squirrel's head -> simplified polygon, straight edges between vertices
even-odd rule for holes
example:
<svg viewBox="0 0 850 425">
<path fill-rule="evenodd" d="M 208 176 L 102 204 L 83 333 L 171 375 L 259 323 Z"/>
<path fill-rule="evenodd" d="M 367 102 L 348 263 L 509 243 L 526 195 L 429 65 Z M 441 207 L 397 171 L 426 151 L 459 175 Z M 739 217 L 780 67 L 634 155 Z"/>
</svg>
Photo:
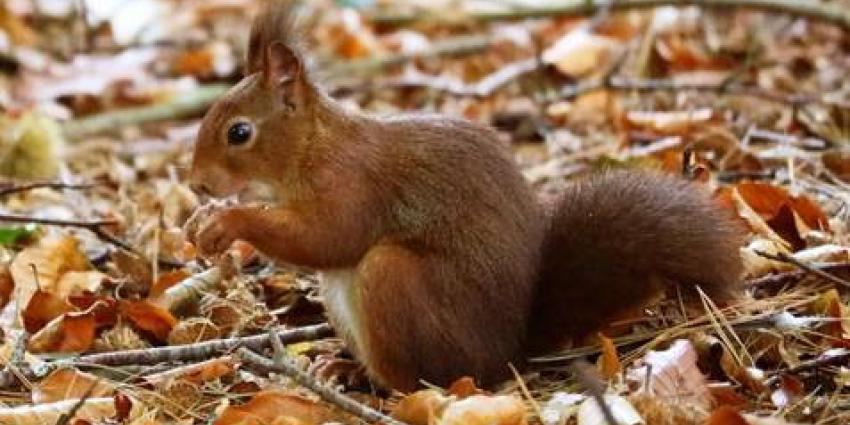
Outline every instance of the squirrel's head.
<svg viewBox="0 0 850 425">
<path fill-rule="evenodd" d="M 252 181 L 274 185 L 283 180 L 285 164 L 305 148 L 315 129 L 313 107 L 318 94 L 306 74 L 304 61 L 295 46 L 292 7 L 272 1 L 263 13 L 259 14 L 253 25 L 249 44 L 245 78 L 213 104 L 204 118 L 198 135 L 191 167 L 191 183 L 196 189 L 217 197 L 232 195 L 242 191 Z"/>
</svg>

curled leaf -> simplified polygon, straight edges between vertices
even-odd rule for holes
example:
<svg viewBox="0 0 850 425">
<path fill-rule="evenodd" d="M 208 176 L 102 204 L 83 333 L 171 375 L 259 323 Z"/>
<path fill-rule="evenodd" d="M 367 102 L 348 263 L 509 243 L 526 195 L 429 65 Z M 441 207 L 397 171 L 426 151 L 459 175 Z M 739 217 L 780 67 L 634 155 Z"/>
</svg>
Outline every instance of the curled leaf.
<svg viewBox="0 0 850 425">
<path fill-rule="evenodd" d="M 147 301 L 143 300 L 134 301 L 128 300 L 121 300 L 119 303 L 119 309 L 121 316 L 126 318 L 132 322 L 137 328 L 150 333 L 159 341 L 165 341 L 172 329 L 178 322 L 176 318 L 168 311 Z"/>
<path fill-rule="evenodd" d="M 224 410 L 213 425 L 262 425 L 274 423 L 283 418 L 287 418 L 307 424 L 319 424 L 340 419 L 325 407 L 292 392 L 271 390 L 258 393 L 247 403 L 237 406 L 231 406 Z"/>
<path fill-rule="evenodd" d="M 50 403 L 63 400 L 74 399 L 78 399 L 82 397 L 91 389 L 90 397 L 102 397 L 110 395 L 115 389 L 115 385 L 96 376 L 89 373 L 82 372 L 71 368 L 61 368 L 54 371 L 35 386 L 32 391 L 32 401 L 37 404 L 44 403 Z"/>
</svg>

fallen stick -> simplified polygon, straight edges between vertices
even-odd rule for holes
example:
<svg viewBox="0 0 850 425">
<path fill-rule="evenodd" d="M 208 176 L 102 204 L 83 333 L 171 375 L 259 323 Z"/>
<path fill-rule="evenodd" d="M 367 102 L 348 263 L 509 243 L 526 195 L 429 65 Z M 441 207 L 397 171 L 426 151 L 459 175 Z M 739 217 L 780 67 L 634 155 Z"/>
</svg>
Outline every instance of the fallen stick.
<svg viewBox="0 0 850 425">
<path fill-rule="evenodd" d="M 378 411 L 360 403 L 351 398 L 317 382 L 314 378 L 299 369 L 288 360 L 274 361 L 259 355 L 246 348 L 240 348 L 237 353 L 244 362 L 268 371 L 272 371 L 283 374 L 291 378 L 299 384 L 315 393 L 327 402 L 370 423 L 380 423 L 388 425 L 405 425 L 404 423 L 394 419 Z"/>
<path fill-rule="evenodd" d="M 472 21 L 485 22 L 559 16 L 587 16 L 595 14 L 600 9 L 611 8 L 612 11 L 647 8 L 662 6 L 687 6 L 691 5 L 707 8 L 721 9 L 734 8 L 747 8 L 771 11 L 806 17 L 832 23 L 850 30 L 850 11 L 840 4 L 833 4 L 817 1 L 787 0 L 619 0 L 612 2 L 608 0 L 569 0 L 554 6 L 528 7 L 509 9 L 502 11 L 485 11 L 468 13 L 459 17 L 454 14 L 450 17 L 420 11 L 396 14 L 378 13 L 371 15 L 370 22 L 385 26 L 402 26 L 426 20 L 430 23 L 438 23 L 449 24 Z"/>
<path fill-rule="evenodd" d="M 62 126 L 66 136 L 73 139 L 114 129 L 124 126 L 168 119 L 179 118 L 202 112 L 216 99 L 229 89 L 229 85 L 216 84 L 203 86 L 191 92 L 181 95 L 175 96 L 173 100 L 163 103 L 140 107 L 122 109 L 67 122 Z"/>
<path fill-rule="evenodd" d="M 645 92 L 660 91 L 696 91 L 713 92 L 719 95 L 744 96 L 757 98 L 776 103 L 788 104 L 794 106 L 802 106 L 808 104 L 816 104 L 832 105 L 844 108 L 850 108 L 850 104 L 840 101 L 831 101 L 816 95 L 775 93 L 753 86 L 747 86 L 738 84 L 686 83 L 681 83 L 669 80 L 654 79 L 640 80 L 626 79 L 612 76 L 608 78 L 593 79 L 582 81 L 563 87 L 556 98 L 563 99 L 572 99 L 587 93 L 600 90 Z"/>
<path fill-rule="evenodd" d="M 106 366 L 139 365 L 149 365 L 166 362 L 203 360 L 232 350 L 238 347 L 245 347 L 255 350 L 263 350 L 271 345 L 269 334 L 261 334 L 252 336 L 212 340 L 189 345 L 161 347 L 91 354 L 73 358 L 58 360 L 48 364 L 44 369 L 38 371 L 38 376 L 43 376 L 59 367 L 71 364 L 78 366 L 88 364 Z M 282 343 L 288 344 L 323 338 L 333 335 L 333 329 L 327 324 L 319 324 L 288 330 L 278 331 L 277 335 Z M 7 388 L 13 386 L 19 379 L 10 371 L 3 371 L 0 375 L 0 388 Z M 36 377 L 35 371 L 20 371 L 27 377 Z"/>
<path fill-rule="evenodd" d="M 850 282 L 815 266 L 811 266 L 798 260 L 792 256 L 782 253 L 773 254 L 762 251 L 756 250 L 755 253 L 760 256 L 771 260 L 793 265 L 806 272 L 807 273 L 815 275 L 825 280 L 850 289 Z"/>
<path fill-rule="evenodd" d="M 93 233 L 100 239 L 127 251 L 139 254 L 136 250 L 125 242 L 113 235 L 103 229 L 104 226 L 115 225 L 119 223 L 114 220 L 99 220 L 91 221 L 69 220 L 42 218 L 9 214 L 0 214 L 0 222 L 22 223 L 27 224 L 31 223 L 52 226 L 81 228 L 89 231 Z"/>
<path fill-rule="evenodd" d="M 59 190 L 81 190 L 90 189 L 95 186 L 91 184 L 75 184 L 59 182 L 35 182 L 33 183 L 20 184 L 10 183 L 0 186 L 0 197 L 4 197 L 37 189 L 44 188 Z"/>
<path fill-rule="evenodd" d="M 457 79 L 452 79 L 420 73 L 413 74 L 378 82 L 377 86 L 383 88 L 426 88 L 460 96 L 487 97 L 514 80 L 537 69 L 538 64 L 536 58 L 531 58 L 508 64 L 476 82 L 469 84 Z"/>
</svg>

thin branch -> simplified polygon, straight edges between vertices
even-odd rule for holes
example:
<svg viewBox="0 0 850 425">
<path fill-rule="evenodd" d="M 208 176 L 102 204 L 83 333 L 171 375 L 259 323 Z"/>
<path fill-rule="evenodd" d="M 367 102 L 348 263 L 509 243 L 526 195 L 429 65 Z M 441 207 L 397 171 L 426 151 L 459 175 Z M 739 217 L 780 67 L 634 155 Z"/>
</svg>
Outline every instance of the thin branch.
<svg viewBox="0 0 850 425">
<path fill-rule="evenodd" d="M 170 346 L 83 355 L 77 358 L 58 360 L 49 364 L 42 370 L 38 370 L 38 376 L 43 376 L 51 371 L 68 364 L 83 366 L 87 364 L 107 366 L 140 365 L 149 365 L 168 362 L 204 360 L 232 350 L 238 347 L 247 347 L 254 350 L 261 350 L 270 347 L 269 334 L 260 334 L 247 337 L 230 338 L 206 341 L 188 345 L 178 346 Z M 333 335 L 333 329 L 327 324 L 319 324 L 288 330 L 280 330 L 277 334 L 282 343 L 288 344 L 324 338 Z M 2 371 L 0 375 L 0 388 L 7 388 L 13 386 L 17 381 L 17 377 L 9 371 Z M 35 372 L 31 370 L 23 371 L 26 377 L 35 377 Z"/>
<path fill-rule="evenodd" d="M 801 362 L 794 366 L 782 368 L 774 372 L 765 382 L 766 387 L 772 385 L 780 380 L 782 375 L 791 374 L 795 374 L 806 371 L 828 366 L 838 366 L 845 365 L 850 359 L 850 350 L 844 349 L 837 349 L 835 350 L 830 350 L 817 357 Z"/>
<path fill-rule="evenodd" d="M 624 10 L 646 8 L 669 5 L 676 6 L 685 6 L 692 5 L 706 8 L 725 9 L 737 7 L 772 11 L 811 18 L 828 22 L 850 29 L 850 11 L 840 4 L 815 1 L 787 0 L 619 0 L 611 4 L 610 0 L 569 0 L 554 6 L 527 7 L 497 11 L 472 12 L 460 17 L 454 16 L 435 16 L 435 14 L 421 11 L 399 14 L 379 13 L 371 15 L 371 22 L 386 26 L 400 26 L 426 20 L 430 23 L 450 24 L 472 20 L 484 22 L 558 16 L 593 16 L 599 9 L 609 7 L 613 10 Z"/>
<path fill-rule="evenodd" d="M 314 392 L 327 402 L 337 406 L 341 409 L 371 423 L 377 422 L 390 425 L 403 425 L 405 424 L 378 411 L 360 403 L 349 397 L 319 383 L 312 377 L 299 369 L 287 359 L 277 356 L 281 361 L 273 361 L 257 354 L 246 348 L 240 348 L 237 353 L 244 362 L 258 367 L 265 370 L 284 374 L 292 379 L 300 385 Z"/>
<path fill-rule="evenodd" d="M 762 251 L 756 250 L 755 253 L 760 256 L 768 259 L 794 265 L 808 273 L 813 274 L 838 285 L 850 288 L 850 282 L 819 268 L 813 267 L 798 260 L 792 256 L 784 253 L 772 254 Z"/>
<path fill-rule="evenodd" d="M 754 97 L 777 103 L 799 106 L 816 103 L 837 106 L 843 108 L 850 108 L 850 103 L 838 101 L 832 101 L 825 99 L 821 96 L 802 94 L 784 94 L 771 92 L 758 87 L 722 82 L 718 84 L 712 83 L 682 83 L 670 80 L 658 79 L 639 80 L 622 78 L 613 76 L 596 79 L 591 79 L 563 87 L 560 92 L 559 97 L 566 99 L 571 99 L 590 92 L 600 90 L 649 92 L 654 91 L 686 91 L 690 90 L 714 92 L 720 95 L 732 95 Z"/>
<path fill-rule="evenodd" d="M 467 83 L 457 79 L 440 76 L 435 76 L 417 72 L 399 77 L 377 82 L 375 85 L 379 88 L 426 88 L 460 96 L 486 97 L 492 95 L 497 90 L 518 78 L 537 69 L 537 62 L 536 57 L 511 63 L 504 66 L 474 83 Z"/>
<path fill-rule="evenodd" d="M 0 214 L 0 222 L 22 223 L 27 224 L 32 223 L 37 224 L 66 227 L 75 227 L 90 230 L 96 227 L 114 225 L 119 223 L 115 220 L 97 220 L 89 221 L 73 220 L 55 219 L 34 217 L 9 214 Z"/>
<path fill-rule="evenodd" d="M 194 91 L 178 96 L 167 102 L 142 107 L 121 109 L 67 122 L 63 127 L 65 135 L 70 138 L 80 138 L 85 136 L 119 128 L 123 126 L 161 120 L 178 118 L 202 112 L 216 99 L 228 90 L 229 86 L 221 84 L 213 84 L 200 87 Z"/>
<path fill-rule="evenodd" d="M 18 185 L 11 183 L 6 187 L 0 188 L 0 197 L 3 197 L 42 188 L 48 188 L 56 190 L 63 190 L 67 189 L 74 190 L 84 190 L 93 188 L 95 186 L 91 184 L 73 184 L 58 182 L 37 182 Z"/>
<path fill-rule="evenodd" d="M 43 218 L 10 214 L 0 214 L 0 222 L 22 223 L 29 224 L 29 223 L 53 226 L 81 228 L 92 232 L 100 239 L 127 251 L 138 254 L 136 250 L 125 242 L 111 234 L 103 229 L 104 226 L 116 225 L 118 222 L 114 220 L 96 220 L 92 221 L 70 220 Z"/>
<path fill-rule="evenodd" d="M 70 423 L 70 422 L 81 408 L 85 405 L 86 401 L 90 398 L 94 390 L 100 383 L 100 379 L 97 379 L 89 386 L 82 396 L 72 407 L 67 413 L 61 415 L 57 421 L 55 425 L 66 425 Z"/>
<path fill-rule="evenodd" d="M 793 270 L 785 272 L 771 274 L 750 279 L 746 281 L 744 286 L 756 289 L 770 287 L 779 287 L 795 283 L 810 273 L 804 270 Z M 850 264 L 846 263 L 822 263 L 809 266 L 828 273 L 832 273 L 842 271 L 850 271 Z"/>
</svg>

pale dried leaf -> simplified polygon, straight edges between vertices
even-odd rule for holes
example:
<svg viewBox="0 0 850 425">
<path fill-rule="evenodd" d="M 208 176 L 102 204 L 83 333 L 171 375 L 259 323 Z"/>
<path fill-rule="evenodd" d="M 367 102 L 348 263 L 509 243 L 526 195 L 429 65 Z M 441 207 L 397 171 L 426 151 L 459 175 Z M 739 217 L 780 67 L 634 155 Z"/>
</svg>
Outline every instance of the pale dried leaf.
<svg viewBox="0 0 850 425">
<path fill-rule="evenodd" d="M 438 422 L 439 425 L 522 425 L 526 424 L 526 408 L 521 399 L 513 396 L 492 396 L 476 395 L 449 404 L 444 411 L 442 416 Z"/>
<path fill-rule="evenodd" d="M 643 365 L 628 370 L 628 379 L 644 384 L 642 390 L 652 395 L 685 404 L 690 404 L 696 407 L 708 410 L 711 403 L 711 398 L 708 386 L 705 378 L 697 366 L 697 353 L 690 341 L 681 339 L 674 342 L 666 351 L 649 351 L 643 359 Z"/>
<path fill-rule="evenodd" d="M 581 26 L 573 31 L 569 32 L 544 52 L 542 56 L 544 63 L 552 64 L 562 73 L 573 78 L 585 77 L 596 72 L 602 72 L 607 68 L 606 64 L 610 64 L 616 57 L 618 52 L 622 49 L 621 44 L 615 39 L 590 33 L 586 26 Z"/>
<path fill-rule="evenodd" d="M 604 396 L 605 403 L 616 421 L 620 425 L 637 425 L 645 423 L 640 415 L 627 399 L 617 395 L 609 394 Z M 577 413 L 578 425 L 607 425 L 609 424 L 595 398 L 587 398 L 580 406 Z"/>
</svg>

